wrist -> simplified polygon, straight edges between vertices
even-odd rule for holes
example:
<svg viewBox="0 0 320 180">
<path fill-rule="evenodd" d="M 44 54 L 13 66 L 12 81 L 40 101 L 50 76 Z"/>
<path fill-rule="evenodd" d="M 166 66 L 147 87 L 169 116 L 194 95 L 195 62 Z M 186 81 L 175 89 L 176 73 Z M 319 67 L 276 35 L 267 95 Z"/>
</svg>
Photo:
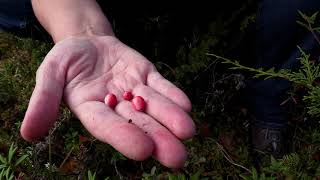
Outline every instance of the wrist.
<svg viewBox="0 0 320 180">
<path fill-rule="evenodd" d="M 70 36 L 81 36 L 104 35 L 113 36 L 114 34 L 111 26 L 107 18 L 104 14 L 95 0 L 53 0 L 55 1 L 47 0 L 32 0 L 33 9 L 37 18 L 41 24 L 47 31 L 51 36 L 54 42 L 56 43 Z"/>
<path fill-rule="evenodd" d="M 75 26 L 74 28 L 70 27 L 68 28 L 70 29 L 60 31 L 60 29 L 58 29 L 54 31 L 48 32 L 50 33 L 52 37 L 54 42 L 56 43 L 69 37 L 82 37 L 101 36 L 114 36 L 114 33 L 112 29 L 110 24 L 108 24 L 102 27 L 96 26 L 90 24 L 86 24 L 79 27 Z"/>
</svg>

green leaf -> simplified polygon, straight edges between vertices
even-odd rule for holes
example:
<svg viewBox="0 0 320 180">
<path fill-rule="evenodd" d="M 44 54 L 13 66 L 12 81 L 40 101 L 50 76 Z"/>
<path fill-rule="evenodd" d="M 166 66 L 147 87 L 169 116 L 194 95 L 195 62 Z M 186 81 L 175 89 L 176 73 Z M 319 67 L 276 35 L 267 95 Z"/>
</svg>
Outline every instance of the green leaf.
<svg viewBox="0 0 320 180">
<path fill-rule="evenodd" d="M 241 178 L 245 180 L 250 180 L 252 179 L 248 177 L 243 175 L 240 175 Z"/>
<path fill-rule="evenodd" d="M 92 173 L 89 169 L 88 174 L 88 179 L 91 180 L 95 180 L 96 172 L 93 174 Z"/>
<path fill-rule="evenodd" d="M 14 166 L 17 166 L 25 160 L 28 156 L 26 153 L 25 155 L 21 156 L 16 162 Z"/>
<path fill-rule="evenodd" d="M 200 176 L 202 172 L 202 170 L 200 170 L 198 171 L 190 177 L 190 180 L 199 180 L 200 178 Z"/>
<path fill-rule="evenodd" d="M 179 177 L 179 180 L 186 180 L 186 176 L 183 174 L 181 174 L 177 177 Z"/>
<path fill-rule="evenodd" d="M 270 156 L 271 160 L 271 164 L 273 164 L 277 162 L 273 156 Z"/>
<path fill-rule="evenodd" d="M 253 180 L 258 180 L 258 174 L 255 168 L 252 168 L 252 176 Z"/>
<path fill-rule="evenodd" d="M 9 180 L 11 180 L 15 177 L 14 176 L 12 173 L 11 176 L 10 175 Z"/>
<path fill-rule="evenodd" d="M 92 175 L 91 171 L 89 169 L 88 173 L 87 177 L 88 175 L 88 179 L 91 179 Z"/>
<path fill-rule="evenodd" d="M 298 11 L 299 15 L 306 21 L 309 22 L 309 17 L 303 13 L 299 10 Z"/>
<path fill-rule="evenodd" d="M 177 180 L 177 179 L 173 174 L 169 173 L 168 174 L 169 180 Z"/>
<path fill-rule="evenodd" d="M 314 24 L 315 21 L 317 16 L 318 12 L 315 12 L 309 19 L 311 24 Z"/>
<path fill-rule="evenodd" d="M 315 174 L 316 176 L 320 176 L 320 165 L 319 165 L 316 170 Z"/>
<path fill-rule="evenodd" d="M 315 27 L 317 28 L 313 28 L 314 31 L 320 32 L 320 27 Z"/>
<path fill-rule="evenodd" d="M 0 180 L 2 179 L 3 176 L 4 178 L 5 170 L 6 169 L 2 169 L 2 170 L 0 174 Z"/>
<path fill-rule="evenodd" d="M 11 162 L 12 158 L 14 154 L 17 149 L 16 146 L 15 148 L 13 143 L 12 143 L 9 150 L 8 161 L 9 165 Z"/>
<path fill-rule="evenodd" d="M 151 170 L 150 175 L 155 175 L 156 173 L 156 166 L 153 166 Z"/>
<path fill-rule="evenodd" d="M 5 157 L 3 157 L 0 153 L 0 159 L 1 163 L 6 164 L 7 164 L 7 161 Z"/>
<path fill-rule="evenodd" d="M 6 179 L 9 179 L 9 175 L 11 174 L 10 171 L 11 173 L 11 168 L 9 166 L 5 172 L 5 175 Z"/>
</svg>

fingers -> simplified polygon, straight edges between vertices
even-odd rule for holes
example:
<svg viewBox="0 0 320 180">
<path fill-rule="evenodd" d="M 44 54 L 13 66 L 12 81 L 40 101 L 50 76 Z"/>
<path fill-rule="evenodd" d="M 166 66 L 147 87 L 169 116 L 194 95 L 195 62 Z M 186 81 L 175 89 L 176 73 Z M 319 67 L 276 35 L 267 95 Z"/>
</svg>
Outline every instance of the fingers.
<svg viewBox="0 0 320 180">
<path fill-rule="evenodd" d="M 155 71 L 155 72 L 150 73 L 147 78 L 147 85 L 154 89 L 155 90 L 162 95 L 166 97 L 171 100 L 182 108 L 187 112 L 190 112 L 191 110 L 191 103 L 189 99 L 183 91 L 178 88 L 172 83 L 163 77 L 159 72 Z"/>
<path fill-rule="evenodd" d="M 144 85 L 140 85 L 133 89 L 133 94 L 136 96 L 141 96 L 145 99 L 146 103 L 146 113 L 151 116 L 170 130 L 176 136 L 181 139 L 188 139 L 192 137 L 195 133 L 195 127 L 194 123 L 188 114 L 184 111 L 176 104 L 167 98 L 163 96 L 151 88 Z"/>
<path fill-rule="evenodd" d="M 96 138 L 101 141 L 109 144 L 124 155 L 134 160 L 144 160 L 152 155 L 154 147 L 152 140 L 139 128 L 135 125 L 130 123 L 122 117 L 115 113 L 115 111 L 111 109 L 102 102 L 94 101 L 91 101 L 84 103 L 73 109 L 73 111 L 77 116 L 88 131 Z"/>
<path fill-rule="evenodd" d="M 48 59 L 52 58 L 49 56 L 41 65 L 38 70 L 36 80 L 36 85 L 29 103 L 21 128 L 21 134 L 23 138 L 30 141 L 39 139 L 47 134 L 49 130 L 53 125 L 57 117 L 59 107 L 62 96 L 64 83 L 64 77 L 63 72 L 59 72 L 58 64 L 54 63 L 55 62 Z"/>
<path fill-rule="evenodd" d="M 142 129 L 146 134 L 148 136 L 153 140 L 154 144 L 153 157 L 157 160 L 162 164 L 170 168 L 178 168 L 183 167 L 185 161 L 187 157 L 186 151 L 182 143 L 172 134 L 164 127 L 151 117 L 143 112 L 135 111 L 132 107 L 131 103 L 127 101 L 121 101 L 115 108 L 116 112 L 127 119 L 132 119 L 129 123 L 133 123 Z"/>
</svg>

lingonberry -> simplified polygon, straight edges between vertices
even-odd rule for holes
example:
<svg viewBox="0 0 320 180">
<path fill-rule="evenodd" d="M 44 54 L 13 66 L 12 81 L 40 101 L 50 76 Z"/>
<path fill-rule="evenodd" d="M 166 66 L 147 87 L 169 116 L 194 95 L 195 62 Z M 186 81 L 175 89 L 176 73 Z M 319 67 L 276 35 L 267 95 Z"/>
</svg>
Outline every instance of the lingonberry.
<svg viewBox="0 0 320 180">
<path fill-rule="evenodd" d="M 109 107 L 114 108 L 117 104 L 117 99 L 115 95 L 111 93 L 108 93 L 105 98 L 104 100 L 106 105 L 107 104 Z"/>
<path fill-rule="evenodd" d="M 132 101 L 133 107 L 138 111 L 143 111 L 145 110 L 146 104 L 144 100 L 141 96 L 137 96 L 133 98 Z"/>
<path fill-rule="evenodd" d="M 124 99 L 129 101 L 132 100 L 133 96 L 131 92 L 130 91 L 126 91 L 123 93 L 123 97 Z"/>
</svg>

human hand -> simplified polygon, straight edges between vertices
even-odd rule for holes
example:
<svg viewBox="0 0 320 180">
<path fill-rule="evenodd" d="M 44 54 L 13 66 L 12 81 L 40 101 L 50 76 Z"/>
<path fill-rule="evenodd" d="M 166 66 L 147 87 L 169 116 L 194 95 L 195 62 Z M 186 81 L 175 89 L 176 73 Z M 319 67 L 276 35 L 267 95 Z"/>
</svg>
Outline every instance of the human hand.
<svg viewBox="0 0 320 180">
<path fill-rule="evenodd" d="M 187 152 L 181 141 L 192 137 L 195 132 L 195 126 L 188 113 L 191 109 L 190 101 L 184 93 L 170 82 L 161 76 L 151 62 L 136 51 L 121 42 L 113 36 L 92 36 L 79 38 L 73 37 L 58 42 L 48 54 L 37 71 L 36 85 L 21 127 L 21 135 L 27 140 L 35 140 L 47 134 L 57 117 L 59 106 L 62 98 L 70 109 L 79 119 L 87 130 L 100 141 L 107 143 L 129 158 L 135 160 L 144 160 L 151 156 L 167 167 L 174 168 L 182 167 L 187 157 Z M 133 95 L 143 97 L 147 104 L 145 112 L 134 111 L 130 102 L 123 99 L 122 95 L 124 91 L 132 91 Z M 108 92 L 117 95 L 118 105 L 113 109 L 104 104 L 104 98 Z M 130 118 L 133 123 L 127 123 Z"/>
</svg>

